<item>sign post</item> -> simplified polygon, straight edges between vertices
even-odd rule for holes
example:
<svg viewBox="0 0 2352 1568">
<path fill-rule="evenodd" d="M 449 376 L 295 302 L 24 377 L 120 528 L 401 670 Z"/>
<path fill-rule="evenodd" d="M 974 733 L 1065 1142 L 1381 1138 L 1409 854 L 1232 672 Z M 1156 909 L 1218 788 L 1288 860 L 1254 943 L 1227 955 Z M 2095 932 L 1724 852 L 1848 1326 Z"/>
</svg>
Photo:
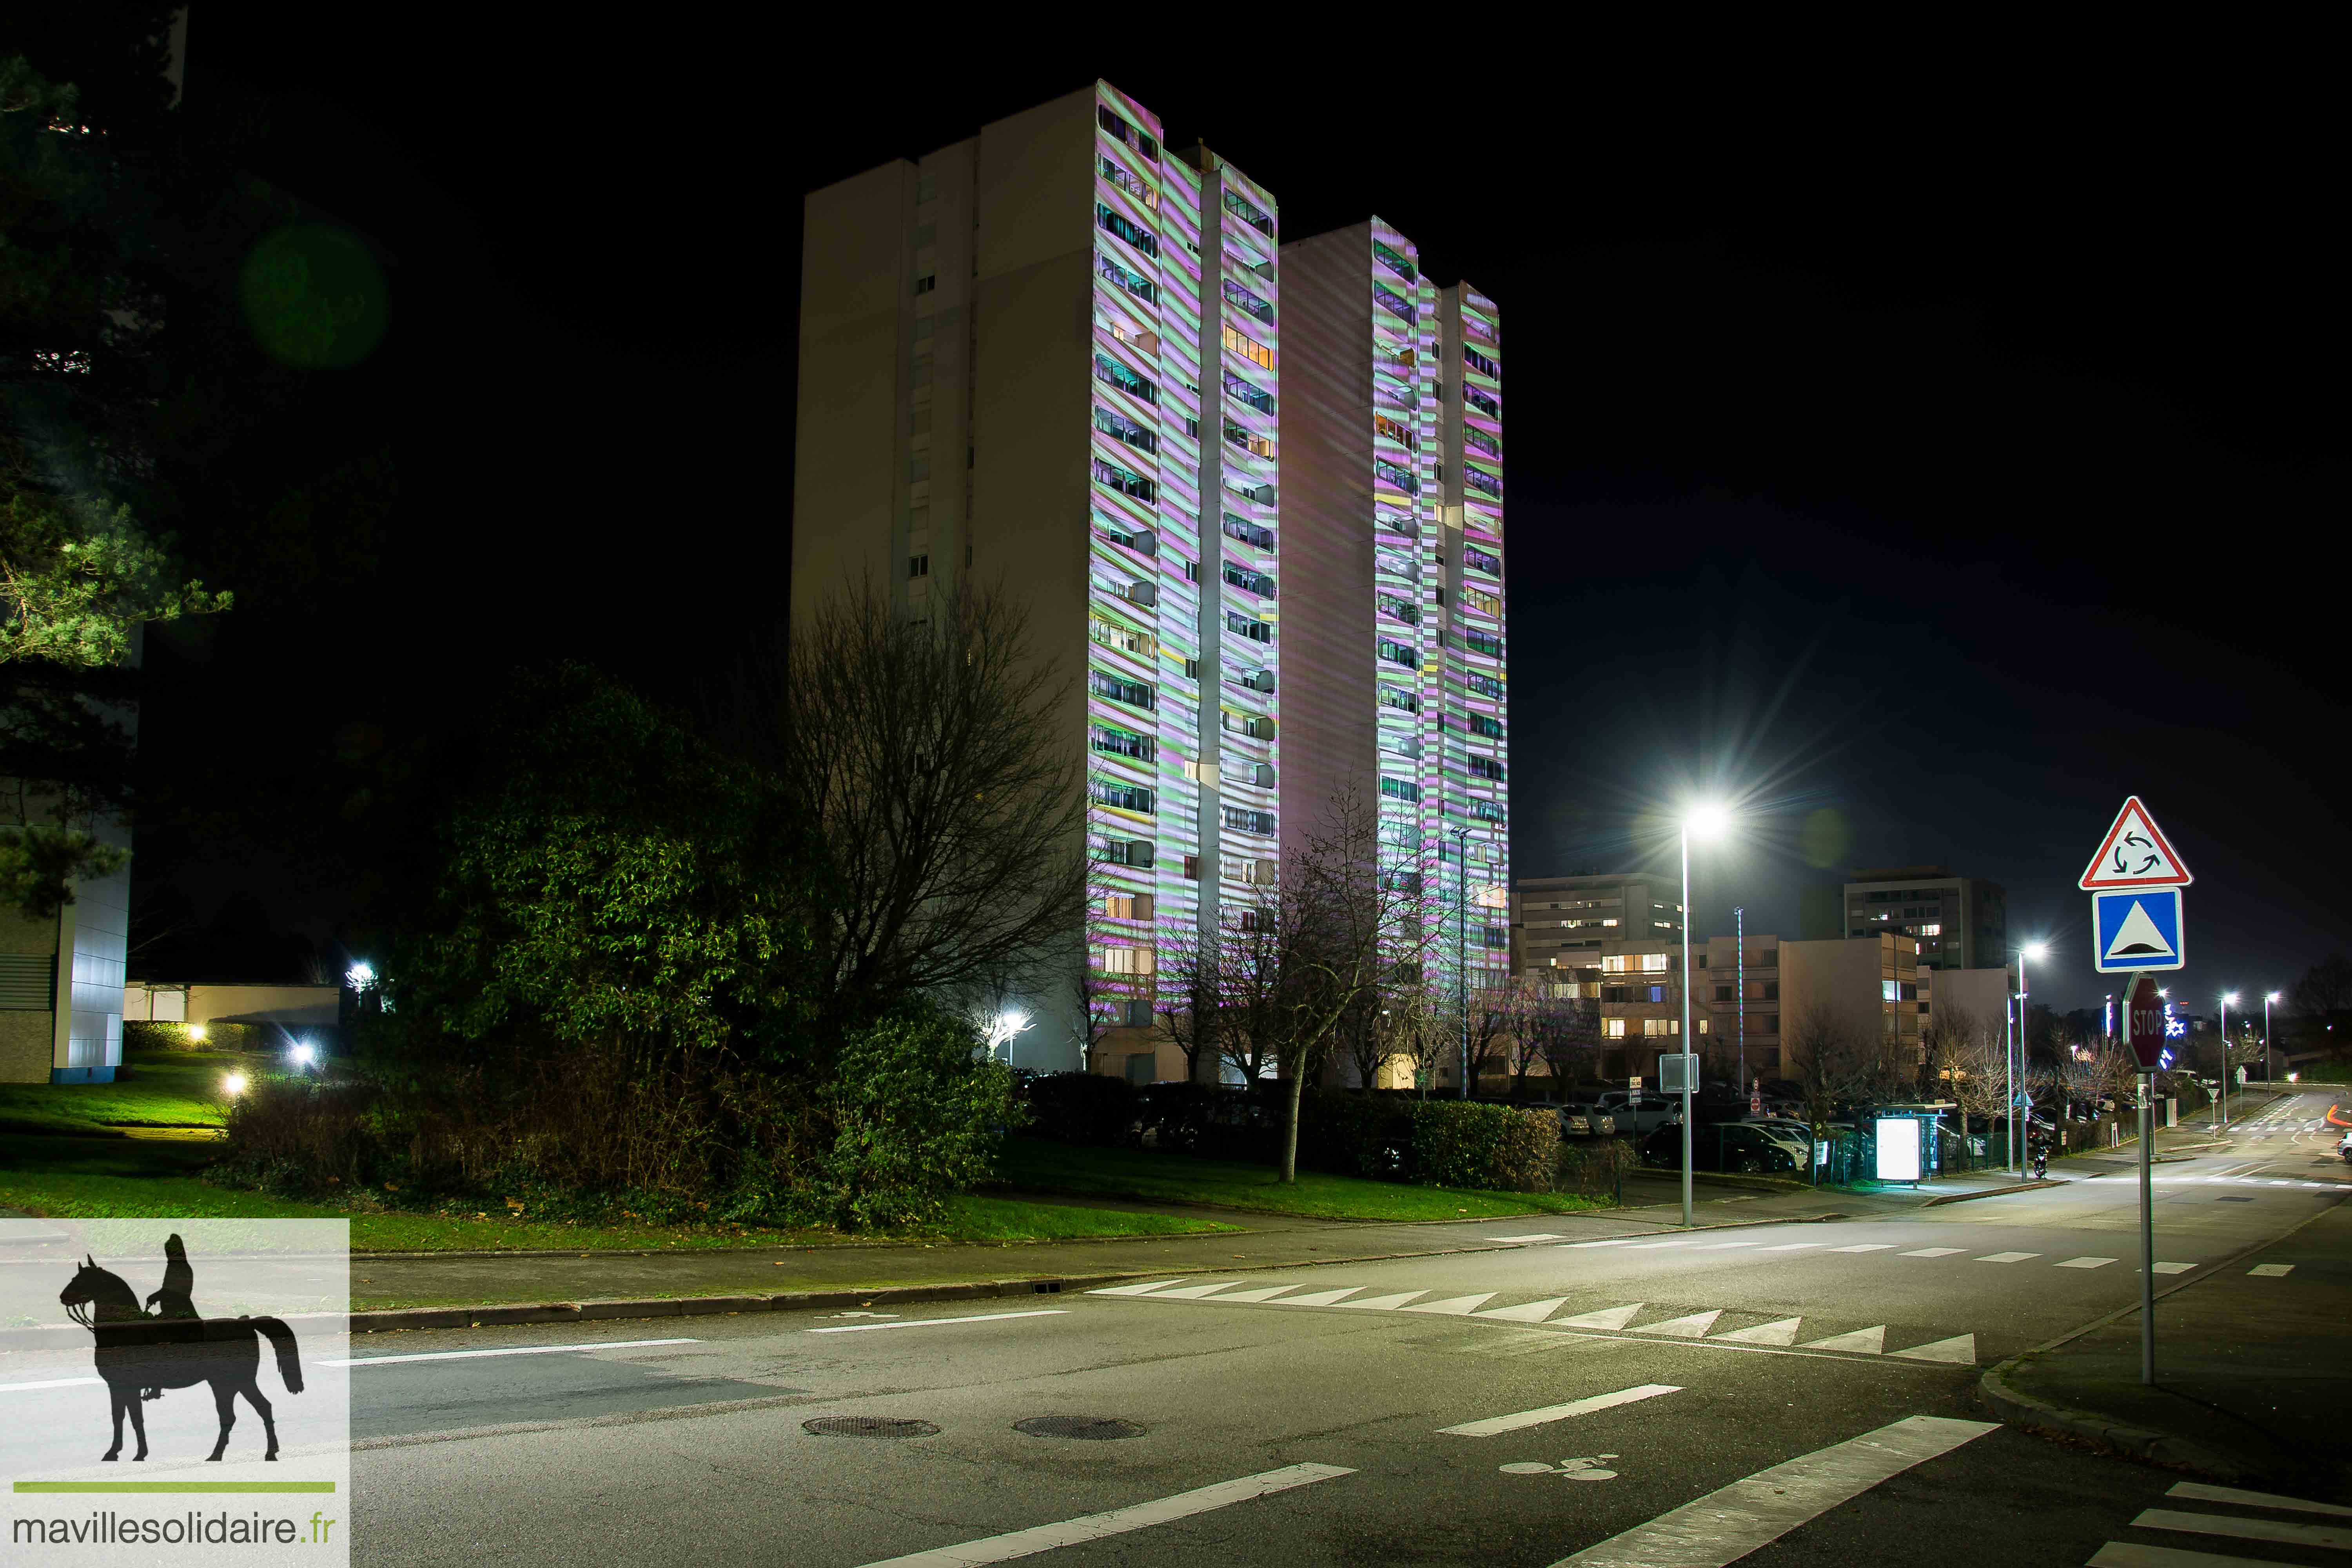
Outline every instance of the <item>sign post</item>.
<svg viewBox="0 0 2352 1568">
<path fill-rule="evenodd" d="M 1692 1096 L 1698 1072 L 1698 1056 L 1689 1053 L 1671 1053 L 1658 1058 L 1661 1089 L 1667 1094 L 1681 1093 L 1683 1214 L 1683 1224 L 1687 1228 L 1692 1223 Z"/>
<path fill-rule="evenodd" d="M 2181 889 L 2194 879 L 2136 795 L 2126 799 L 2077 885 L 2093 895 L 2094 964 L 2099 973 L 2130 973 L 2124 1005 L 2125 1037 L 2139 1068 L 2141 1288 L 2141 1373 L 2144 1385 L 2155 1384 L 2154 1275 L 2152 1171 L 2155 1075 L 2166 1051 L 2166 1012 L 2152 972 L 2181 969 L 2186 962 Z M 2222 1059 L 2226 1083 L 2226 1035 Z"/>
</svg>

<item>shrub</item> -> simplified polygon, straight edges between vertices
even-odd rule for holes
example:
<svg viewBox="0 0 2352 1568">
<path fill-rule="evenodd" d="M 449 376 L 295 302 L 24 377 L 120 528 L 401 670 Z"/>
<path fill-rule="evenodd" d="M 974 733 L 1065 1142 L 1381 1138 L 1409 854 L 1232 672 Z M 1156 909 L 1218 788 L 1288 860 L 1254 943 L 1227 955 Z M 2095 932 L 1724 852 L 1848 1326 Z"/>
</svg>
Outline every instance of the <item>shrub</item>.
<svg viewBox="0 0 2352 1568">
<path fill-rule="evenodd" d="M 1596 1197 L 1615 1195 L 1624 1174 L 1637 1167 L 1638 1162 L 1632 1141 L 1622 1138 L 1596 1138 L 1578 1141 L 1559 1140 L 1554 1167 L 1553 1191 Z"/>
<path fill-rule="evenodd" d="M 1100 1074 L 1065 1072 L 1029 1077 L 1023 1085 L 1023 1098 L 1029 1110 L 1030 1134 L 1064 1142 L 1108 1146 L 1126 1141 L 1135 1115 L 1135 1091 L 1125 1079 Z"/>
<path fill-rule="evenodd" d="M 831 1095 L 835 1142 L 824 1164 L 825 1199 L 837 1224 L 893 1228 L 936 1215 L 945 1196 L 988 1177 L 1000 1140 L 1021 1115 L 1009 1067 L 978 1058 L 979 1038 L 968 1025 L 931 1006 L 912 1003 L 846 1039 Z"/>
<path fill-rule="evenodd" d="M 1557 1118 L 1551 1113 L 1453 1100 L 1415 1100 L 1408 1166 L 1413 1179 L 1433 1185 L 1529 1192 L 1551 1190 L 1559 1141 Z"/>
<path fill-rule="evenodd" d="M 1375 1179 L 1392 1179 L 1402 1175 L 1412 1140 L 1412 1103 L 1381 1097 L 1318 1091 L 1302 1095 L 1298 1157 L 1300 1167 L 1336 1174 Z"/>
</svg>

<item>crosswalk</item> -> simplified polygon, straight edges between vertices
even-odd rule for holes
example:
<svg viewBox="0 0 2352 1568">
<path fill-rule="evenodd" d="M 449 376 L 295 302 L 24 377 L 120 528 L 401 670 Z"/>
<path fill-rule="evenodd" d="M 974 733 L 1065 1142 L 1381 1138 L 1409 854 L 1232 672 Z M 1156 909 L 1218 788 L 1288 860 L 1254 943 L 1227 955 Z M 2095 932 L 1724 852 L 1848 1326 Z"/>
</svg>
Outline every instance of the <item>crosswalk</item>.
<svg viewBox="0 0 2352 1568">
<path fill-rule="evenodd" d="M 2185 1538 L 2198 1545 L 2252 1542 L 2269 1551 L 2297 1550 L 2306 1553 L 2352 1551 L 2352 1508 L 2289 1496 L 2192 1482 L 2173 1485 L 2165 1495 L 2168 1502 L 2209 1505 L 2201 1508 L 2149 1508 L 2134 1517 L 2126 1528 L 2172 1542 Z M 2195 1549 L 2191 1546 L 2109 1540 L 2087 1562 L 2086 1568 L 2243 1568 L 2257 1561 L 2269 1563 L 2317 1563 L 2326 1559 L 2310 1555 L 2256 1559 Z"/>
<path fill-rule="evenodd" d="M 1297 1283 L 1242 1289 L 1244 1280 L 1206 1281 L 1157 1280 L 1098 1289 L 1091 1295 L 1210 1305 L 1238 1303 L 1274 1308 L 1298 1307 L 1437 1315 L 1580 1332 L 1863 1356 L 1962 1366 L 1978 1364 L 1973 1331 L 1888 1349 L 1889 1324 L 1876 1324 L 1805 1339 L 1802 1316 L 1778 1318 L 1728 1308 L 1692 1311 L 1653 1308 L 1648 1302 L 1622 1302 L 1570 1313 L 1570 1300 L 1563 1296 L 1491 1307 L 1497 1291 L 1433 1299 L 1429 1289 L 1368 1295 L 1369 1285 L 1308 1290 Z"/>
<path fill-rule="evenodd" d="M 2011 1265 L 2028 1263 L 2076 1270 L 2093 1270 L 2121 1263 L 2129 1270 L 2137 1266 L 2114 1256 L 2083 1255 L 2064 1257 L 2039 1252 L 2005 1250 L 1978 1254 L 1962 1247 L 1931 1247 L 1904 1249 L 1899 1243 L 1867 1243 L 1836 1246 L 1824 1241 L 1774 1242 L 1744 1240 L 1720 1241 L 1700 1236 L 1666 1238 L 1621 1237 L 1568 1244 L 1567 1250 L 1621 1248 L 1636 1251 L 1680 1250 L 1712 1253 L 1739 1252 L 1742 1256 L 1759 1258 L 1811 1251 L 1824 1258 L 1891 1254 L 1897 1258 L 1930 1261 L 1956 1258 L 1980 1264 Z M 2193 1262 L 2160 1261 L 2154 1266 L 2158 1274 L 2183 1274 L 2200 1266 Z"/>
</svg>

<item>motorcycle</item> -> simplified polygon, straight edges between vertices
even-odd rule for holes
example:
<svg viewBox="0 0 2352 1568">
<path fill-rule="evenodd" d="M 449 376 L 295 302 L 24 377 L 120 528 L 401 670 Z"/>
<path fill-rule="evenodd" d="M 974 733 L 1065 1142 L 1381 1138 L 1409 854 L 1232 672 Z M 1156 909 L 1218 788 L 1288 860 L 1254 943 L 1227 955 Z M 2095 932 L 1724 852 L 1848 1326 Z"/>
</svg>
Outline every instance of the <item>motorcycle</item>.
<svg viewBox="0 0 2352 1568">
<path fill-rule="evenodd" d="M 2032 1179 L 2038 1182 L 2047 1180 L 2047 1172 L 2049 1153 L 2047 1145 L 2037 1142 L 2032 1148 L 2031 1168 Z"/>
</svg>

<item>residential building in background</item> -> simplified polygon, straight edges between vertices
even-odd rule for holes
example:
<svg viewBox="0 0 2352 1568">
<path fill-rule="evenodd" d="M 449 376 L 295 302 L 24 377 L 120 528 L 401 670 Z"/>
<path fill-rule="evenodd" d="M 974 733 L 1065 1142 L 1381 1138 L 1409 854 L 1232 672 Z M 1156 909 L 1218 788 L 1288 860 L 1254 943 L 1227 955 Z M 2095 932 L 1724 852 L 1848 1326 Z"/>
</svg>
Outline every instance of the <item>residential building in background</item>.
<svg viewBox="0 0 2352 1568">
<path fill-rule="evenodd" d="M 1181 1056 L 1154 1023 L 1154 980 L 1171 944 L 1213 941 L 1350 779 L 1379 798 L 1391 847 L 1454 874 L 1474 910 L 1463 927 L 1474 987 L 1507 974 L 1499 316 L 1474 288 L 1432 286 L 1410 241 L 1376 219 L 1304 249 L 1282 246 L 1276 196 L 1204 145 L 1171 153 L 1151 110 L 1099 81 L 917 159 L 896 161 L 812 194 L 805 203 L 792 596 L 795 625 L 843 588 L 872 583 L 918 619 L 964 586 L 1006 585 L 1025 598 L 1037 652 L 1084 676 L 1059 721 L 1065 743 L 1086 761 L 1096 895 L 1065 973 L 1031 977 L 1015 1001 L 1037 1021 L 1009 1047 L 1022 1068 L 1110 1071 L 1145 1081 L 1182 1076 Z M 1311 401 L 1286 405 L 1285 279 L 1295 258 L 1312 271 Z M 1453 969 L 1453 920 L 1440 960 Z"/>
<path fill-rule="evenodd" d="M 1440 925 L 1426 973 L 1446 997 L 1496 985 L 1510 972 L 1501 545 L 1499 328 L 1493 303 L 1465 286 L 1441 289 L 1423 275 L 1413 241 L 1378 218 L 1283 247 L 1286 386 L 1280 426 L 1285 471 L 1284 755 L 1279 810 L 1286 848 L 1316 832 L 1342 791 L 1377 800 L 1383 848 L 1436 879 L 1426 906 Z"/>
<path fill-rule="evenodd" d="M 130 901 L 130 868 L 127 862 L 112 874 L 75 881 L 75 899 L 49 919 L 30 919 L 12 910 L 0 912 L 0 1082 L 111 1083 L 122 1061 L 122 1016 Z M 102 840 L 130 848 L 131 830 L 120 822 L 100 821 L 92 828 Z"/>
<path fill-rule="evenodd" d="M 1601 1034 L 1599 1076 L 1612 1079 L 1654 1074 L 1657 1056 L 1681 1050 L 1683 910 L 1679 902 L 1679 880 L 1635 872 L 1518 879 L 1513 886 L 1513 966 L 1516 973 L 1598 1005 Z M 1696 968 L 1701 949 L 1695 943 L 1693 962 Z M 1695 1008 L 1694 1031 L 1701 1019 Z"/>
<path fill-rule="evenodd" d="M 1904 1059 L 1916 1062 L 1924 1012 L 1921 997 L 1918 950 L 1915 939 L 1895 932 L 1881 932 L 1871 938 L 1780 942 L 1778 954 L 1782 1061 L 1786 1068 L 1802 1055 L 1812 1029 L 1826 1026 L 1880 1040 L 1911 1054 Z"/>
<path fill-rule="evenodd" d="M 1895 931 L 1912 937 L 1917 944 L 1919 966 L 1937 970 L 1998 968 L 2009 962 L 2005 890 L 1998 882 L 1956 876 L 1945 866 L 1920 866 L 1859 869 L 1833 893 L 1825 886 L 1806 890 L 1801 922 L 1807 940 L 1863 938 Z"/>
<path fill-rule="evenodd" d="M 1694 950 L 1696 997 L 1705 1006 L 1695 1011 L 1696 1045 L 1704 1060 L 1708 1081 L 1734 1082 L 1744 1058 L 1748 1080 L 1780 1079 L 1781 938 L 1772 934 L 1749 932 L 1743 942 L 1734 936 L 1714 936 Z"/>
</svg>

